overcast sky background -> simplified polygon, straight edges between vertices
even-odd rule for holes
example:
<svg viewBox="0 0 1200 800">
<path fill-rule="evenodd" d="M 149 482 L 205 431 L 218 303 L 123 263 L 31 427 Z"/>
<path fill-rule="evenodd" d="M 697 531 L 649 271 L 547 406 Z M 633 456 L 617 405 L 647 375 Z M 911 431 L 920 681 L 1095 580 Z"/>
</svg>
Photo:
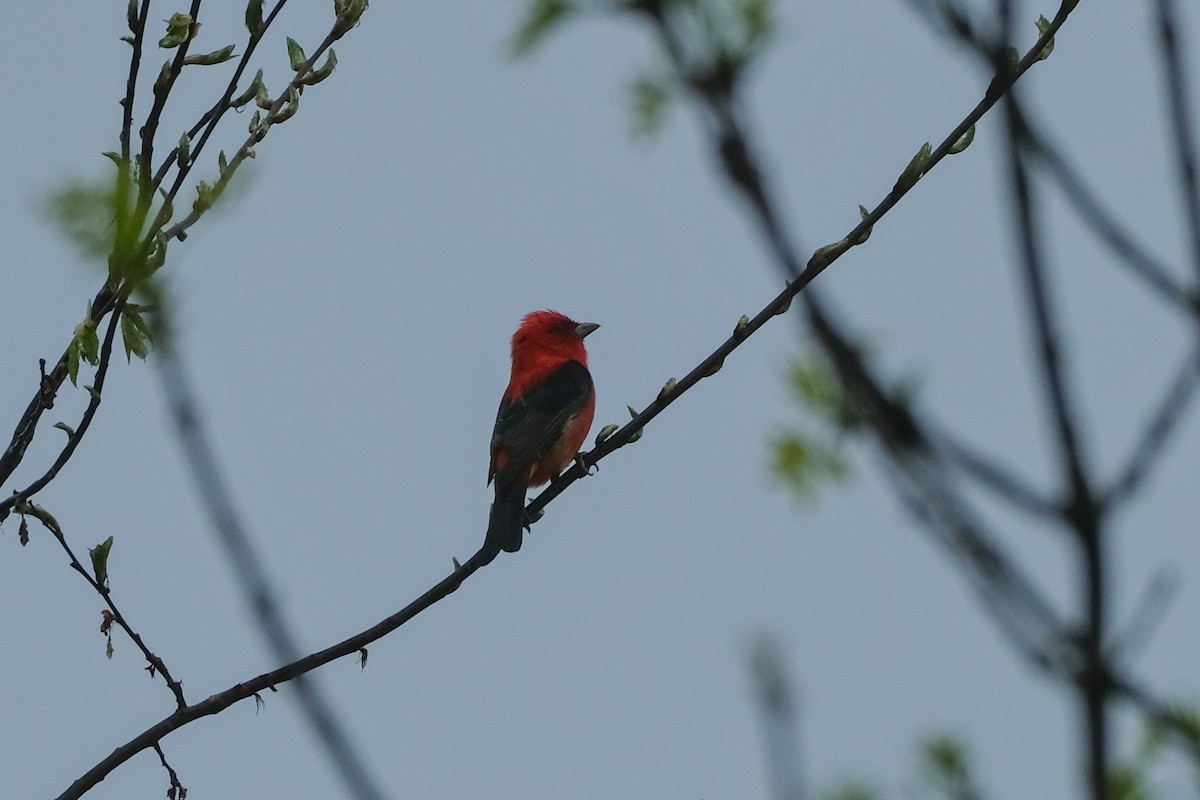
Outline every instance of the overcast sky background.
<svg viewBox="0 0 1200 800">
<path fill-rule="evenodd" d="M 631 140 L 627 82 L 652 62 L 643 32 L 611 20 L 574 23 L 520 64 L 506 55 L 520 3 L 377 2 L 338 48 L 340 65 L 259 148 L 245 192 L 172 249 L 165 276 L 177 310 L 185 356 L 225 469 L 300 640 L 316 650 L 369 626 L 425 591 L 481 543 L 490 497 L 485 485 L 488 439 L 508 372 L 508 339 L 523 313 L 548 306 L 603 326 L 588 342 L 598 394 L 596 429 L 650 403 L 667 377 L 683 375 L 783 285 L 713 168 L 693 117 L 679 108 L 655 142 Z M 779 637 L 801 700 L 803 763 L 815 789 L 860 776 L 898 797 L 914 784 L 917 741 L 943 729 L 964 736 L 993 797 L 1068 797 L 1079 790 L 1075 700 L 1013 654 L 949 563 L 898 506 L 868 455 L 857 452 L 855 481 L 805 508 L 776 486 L 766 467 L 770 437 L 797 418 L 781 377 L 801 342 L 793 317 L 778 318 L 625 448 L 553 504 L 517 557 L 503 556 L 446 600 L 371 648 L 366 671 L 343 659 L 317 675 L 389 798 L 768 798 L 764 758 L 746 664 L 757 631 Z M 918 374 L 927 409 L 1030 479 L 1048 486 L 1056 465 L 1029 365 L 1029 343 L 1001 183 L 999 117 L 986 117 L 971 149 L 941 165 L 818 284 L 873 343 L 892 374 Z M 751 113 L 797 235 L 808 250 L 841 238 L 887 191 L 922 141 L 939 141 L 981 97 L 987 79 L 897 0 L 781 2 L 779 37 L 753 76 Z M 2 4 L 4 305 L 0 317 L 0 418 L 5 439 L 37 387 L 37 358 L 60 354 L 102 278 L 44 219 L 45 196 L 68 179 L 104 176 L 117 143 L 125 70 L 124 3 Z M 121 610 L 197 701 L 277 665 L 258 635 L 185 474 L 152 366 L 117 360 L 97 419 L 72 463 L 37 501 L 54 513 L 80 553 L 112 534 L 111 587 Z M 53 797 L 115 747 L 172 711 L 174 701 L 121 632 L 110 662 L 99 629 L 101 603 L 42 529 L 21 549 L 14 518 L 0 537 L 0 797 Z M 1070 18 L 1052 56 L 1021 82 L 1035 108 L 1113 208 L 1163 257 L 1182 264 L 1183 247 L 1147 3 L 1091 0 Z M 1094 461 L 1112 475 L 1188 345 L 1189 331 L 1087 239 L 1051 193 L 1044 214 Z M 1153 574 L 1166 568 L 1180 587 L 1152 640 L 1131 664 L 1163 696 L 1197 698 L 1200 654 L 1200 417 L 1193 410 L 1141 500 L 1113 532 L 1114 622 L 1124 624 Z M 284 689 L 173 733 L 162 744 L 192 798 L 345 796 Z M 990 508 L 999 535 L 1065 610 L 1075 608 L 1073 549 L 1056 534 Z M 263 62 L 271 89 L 287 80 L 284 33 L 312 46 L 329 27 L 330 2 L 292 3 Z M 87 393 L 64 389 L 13 484 L 38 476 L 63 444 L 53 421 L 76 424 Z M 167 776 L 150 752 L 116 770 L 90 798 L 162 797 Z M 229 73 L 218 68 L 174 94 L 163 130 L 185 129 Z M 198 51 L 243 41 L 241 3 L 208 3 Z M 1192 76 L 1200 81 L 1200 7 L 1181 2 Z M 1021 4 L 1025 47 L 1053 6 Z M 234 117 L 221 144 L 232 151 L 248 118 Z"/>
</svg>

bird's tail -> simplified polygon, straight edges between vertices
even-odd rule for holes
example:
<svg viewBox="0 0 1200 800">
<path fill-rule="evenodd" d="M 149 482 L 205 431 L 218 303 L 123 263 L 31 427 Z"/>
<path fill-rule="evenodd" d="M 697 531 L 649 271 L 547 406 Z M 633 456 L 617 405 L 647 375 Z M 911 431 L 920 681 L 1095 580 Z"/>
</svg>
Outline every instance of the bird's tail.
<svg viewBox="0 0 1200 800">
<path fill-rule="evenodd" d="M 525 499 L 526 487 L 523 483 L 515 481 L 503 487 L 496 485 L 496 496 L 491 508 L 487 533 L 484 547 L 494 551 L 517 552 L 521 547 L 525 518 Z"/>
</svg>

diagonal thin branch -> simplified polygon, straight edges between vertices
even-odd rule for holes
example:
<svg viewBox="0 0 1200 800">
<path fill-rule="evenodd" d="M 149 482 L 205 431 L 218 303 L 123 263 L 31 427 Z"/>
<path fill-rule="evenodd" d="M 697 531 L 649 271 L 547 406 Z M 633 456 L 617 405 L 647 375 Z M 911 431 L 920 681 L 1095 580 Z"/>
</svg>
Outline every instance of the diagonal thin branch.
<svg viewBox="0 0 1200 800">
<path fill-rule="evenodd" d="M 1191 255 L 1198 280 L 1200 280 L 1200 177 L 1198 173 L 1196 149 L 1197 145 L 1189 102 L 1188 79 L 1179 41 L 1181 35 L 1173 0 L 1156 0 L 1164 79 L 1172 128 L 1175 161 L 1178 173 L 1180 193 L 1183 199 L 1185 218 L 1190 236 Z"/>
<path fill-rule="evenodd" d="M 1200 346 L 1184 359 L 1155 413 L 1151 415 L 1139 441 L 1126 461 L 1124 468 L 1103 495 L 1103 503 L 1115 507 L 1127 502 L 1142 485 L 1158 461 L 1171 435 L 1176 429 L 1200 386 Z"/>
<path fill-rule="evenodd" d="M 87 432 L 99 408 L 102 398 L 102 393 L 111 359 L 114 336 L 124 304 L 124 299 L 118 299 L 111 313 L 107 330 L 101 349 L 94 385 L 89 389 L 90 400 L 78 426 L 68 436 L 68 441 L 55 461 L 45 473 L 25 488 L 0 501 L 0 521 L 4 520 L 14 507 L 34 496 L 53 480 L 70 459 Z M 35 425 L 41 409 L 52 407 L 53 393 L 65 378 L 67 357 L 64 353 L 63 359 L 51 375 L 43 377 L 43 392 L 35 401 L 40 407 L 30 424 Z M 51 394 L 49 403 L 42 399 L 47 391 Z M 64 374 L 58 378 L 59 367 Z M 32 439 L 33 428 L 28 435 Z"/>
<path fill-rule="evenodd" d="M 24 500 L 17 508 L 18 513 L 29 514 L 39 520 L 54 536 L 69 558 L 71 567 L 83 577 L 101 597 L 111 612 L 112 620 L 118 624 L 141 651 L 148 664 L 147 670 L 152 674 L 157 673 L 161 675 L 175 698 L 178 708 L 184 708 L 188 705 L 183 694 L 181 682 L 173 678 L 164 661 L 150 650 L 141 637 L 128 623 L 125 617 L 116 605 L 112 597 L 110 588 L 96 579 L 82 564 L 67 541 L 63 530 L 55 518 L 43 509 Z"/>
<path fill-rule="evenodd" d="M 930 433 L 936 443 L 934 448 L 953 465 L 961 469 L 967 475 L 1002 497 L 1015 507 L 1019 508 L 1036 517 L 1045 518 L 1058 518 L 1060 511 L 1056 504 L 1043 496 L 1008 470 L 956 438 L 947 431 L 940 430 Z"/>
</svg>

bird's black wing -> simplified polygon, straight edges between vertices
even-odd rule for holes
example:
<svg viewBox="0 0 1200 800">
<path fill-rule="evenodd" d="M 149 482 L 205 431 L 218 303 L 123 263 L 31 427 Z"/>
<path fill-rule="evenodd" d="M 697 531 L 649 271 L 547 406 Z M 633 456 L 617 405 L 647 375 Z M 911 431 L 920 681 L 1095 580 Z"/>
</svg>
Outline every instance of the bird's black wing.
<svg viewBox="0 0 1200 800">
<path fill-rule="evenodd" d="M 584 408 L 594 391 L 591 377 L 586 367 L 575 361 L 568 361 L 551 371 L 544 379 L 527 389 L 522 397 L 512 401 L 503 399 L 499 408 L 491 444 L 491 453 L 504 450 L 505 464 L 498 470 L 493 467 L 489 475 L 489 482 L 494 478 L 499 486 L 506 484 L 516 476 L 523 475 L 555 445 L 570 420 Z"/>
</svg>

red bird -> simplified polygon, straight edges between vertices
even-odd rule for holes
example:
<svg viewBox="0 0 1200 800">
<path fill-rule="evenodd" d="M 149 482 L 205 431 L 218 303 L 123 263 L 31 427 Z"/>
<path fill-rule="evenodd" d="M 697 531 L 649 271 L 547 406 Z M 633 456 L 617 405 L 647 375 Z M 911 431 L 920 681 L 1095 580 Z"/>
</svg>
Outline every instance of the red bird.
<svg viewBox="0 0 1200 800">
<path fill-rule="evenodd" d="M 575 458 L 594 420 L 595 395 L 583 339 L 600 326 L 593 323 L 578 323 L 562 314 L 549 310 L 532 312 L 523 319 L 512 339 L 512 374 L 500 404 L 491 443 L 491 455 L 488 482 L 495 482 L 495 500 L 492 506 L 484 548 L 492 552 L 516 552 L 520 548 L 526 520 L 524 508 L 527 488 L 547 483 Z"/>
</svg>

